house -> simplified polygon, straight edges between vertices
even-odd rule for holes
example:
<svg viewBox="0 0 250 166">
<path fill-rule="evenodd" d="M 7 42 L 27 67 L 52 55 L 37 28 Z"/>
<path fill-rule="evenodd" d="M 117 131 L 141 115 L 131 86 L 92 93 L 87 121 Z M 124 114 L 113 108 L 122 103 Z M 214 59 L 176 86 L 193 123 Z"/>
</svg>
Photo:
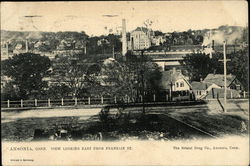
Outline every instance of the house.
<svg viewBox="0 0 250 166">
<path fill-rule="evenodd" d="M 213 83 L 208 83 L 201 80 L 202 81 L 195 81 L 191 82 L 192 89 L 194 93 L 196 99 L 201 99 L 206 97 L 212 89 L 218 89 L 222 88 L 217 85 Z"/>
<path fill-rule="evenodd" d="M 162 76 L 161 80 L 160 85 L 163 91 L 164 91 L 168 94 L 167 95 L 171 96 L 173 101 L 180 100 L 187 100 L 194 99 L 193 95 L 192 88 L 187 78 L 178 70 L 177 70 L 174 68 L 173 70 L 165 71 L 162 72 Z"/>
<path fill-rule="evenodd" d="M 72 49 L 74 45 L 73 42 L 73 41 L 66 39 L 68 40 L 64 39 L 62 40 L 61 40 L 59 45 L 57 47 L 58 50 Z"/>
<path fill-rule="evenodd" d="M 156 36 L 152 37 L 152 45 L 159 46 L 163 44 L 166 40 L 167 39 L 163 36 Z"/>
<path fill-rule="evenodd" d="M 224 88 L 224 75 L 222 74 L 208 74 L 204 80 L 204 82 L 209 83 L 215 84 L 216 85 L 222 88 Z M 227 76 L 227 88 L 241 91 L 242 89 L 243 91 L 243 87 L 239 80 L 234 75 L 230 74 L 228 75 Z"/>
<path fill-rule="evenodd" d="M 187 78 L 178 70 L 177 70 L 174 68 L 173 70 L 165 71 L 162 72 L 162 77 L 161 82 L 162 86 L 161 87 L 166 90 L 177 91 L 187 91 L 191 90 L 191 86 Z"/>
<path fill-rule="evenodd" d="M 199 81 L 194 81 L 191 83 L 192 89 L 195 95 L 196 99 L 208 98 L 212 98 L 223 97 L 224 95 L 224 75 L 220 74 L 208 74 L 206 78 L 202 81 L 198 82 Z M 242 85 L 241 84 L 236 78 L 234 75 L 228 75 L 227 78 L 227 97 L 230 98 L 238 97 L 242 89 Z"/>
</svg>

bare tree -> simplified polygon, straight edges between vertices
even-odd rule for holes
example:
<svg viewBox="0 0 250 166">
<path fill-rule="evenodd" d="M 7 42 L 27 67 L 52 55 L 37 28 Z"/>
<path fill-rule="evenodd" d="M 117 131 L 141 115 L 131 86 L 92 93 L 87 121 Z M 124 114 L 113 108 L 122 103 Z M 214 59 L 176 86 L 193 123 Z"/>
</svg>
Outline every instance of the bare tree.
<svg viewBox="0 0 250 166">
<path fill-rule="evenodd" d="M 93 66 L 97 65 L 96 64 L 89 61 L 84 55 L 80 54 L 73 54 L 75 55 L 67 56 L 57 56 L 53 62 L 52 74 L 53 82 L 59 84 L 63 85 L 62 84 L 66 85 L 71 89 L 73 97 L 77 97 L 83 95 L 80 93 L 87 90 L 89 84 L 92 84 L 96 82 L 96 72 L 99 72 Z"/>
</svg>

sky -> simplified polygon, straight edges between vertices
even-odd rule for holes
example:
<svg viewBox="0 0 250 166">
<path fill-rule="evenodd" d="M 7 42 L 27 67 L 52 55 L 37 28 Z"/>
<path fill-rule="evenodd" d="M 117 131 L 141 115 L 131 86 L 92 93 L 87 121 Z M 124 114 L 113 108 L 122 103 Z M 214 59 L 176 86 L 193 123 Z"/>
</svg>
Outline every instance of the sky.
<svg viewBox="0 0 250 166">
<path fill-rule="evenodd" d="M 113 1 L 75 2 L 68 2 L 1 2 L 1 30 L 30 31 L 49 31 L 53 32 L 62 31 L 84 31 L 89 35 L 100 35 L 120 31 L 123 17 L 126 21 L 126 27 L 127 31 L 131 31 L 139 26 L 143 26 L 146 20 L 149 20 L 153 23 L 149 26 L 154 30 L 159 30 L 163 32 L 184 31 L 190 29 L 216 28 L 222 25 L 226 25 L 247 26 L 248 22 L 248 6 L 246 1 Z"/>
</svg>

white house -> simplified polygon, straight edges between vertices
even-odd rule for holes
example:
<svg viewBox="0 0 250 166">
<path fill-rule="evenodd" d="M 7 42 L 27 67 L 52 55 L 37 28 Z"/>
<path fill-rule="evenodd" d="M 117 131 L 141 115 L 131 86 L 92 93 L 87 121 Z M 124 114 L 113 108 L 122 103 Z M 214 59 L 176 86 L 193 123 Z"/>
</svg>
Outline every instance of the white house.
<svg viewBox="0 0 250 166">
<path fill-rule="evenodd" d="M 213 83 L 209 83 L 202 81 L 198 82 L 200 81 L 193 81 L 191 84 L 193 92 L 194 92 L 195 96 L 196 99 L 200 99 L 205 98 L 212 89 L 219 89 L 222 88 L 217 85 Z"/>
<path fill-rule="evenodd" d="M 162 72 L 161 87 L 166 90 L 169 90 L 174 92 L 179 91 L 189 91 L 191 90 L 191 86 L 187 78 L 180 72 L 182 71 L 177 70 L 174 68 L 173 70 L 165 71 Z"/>
</svg>

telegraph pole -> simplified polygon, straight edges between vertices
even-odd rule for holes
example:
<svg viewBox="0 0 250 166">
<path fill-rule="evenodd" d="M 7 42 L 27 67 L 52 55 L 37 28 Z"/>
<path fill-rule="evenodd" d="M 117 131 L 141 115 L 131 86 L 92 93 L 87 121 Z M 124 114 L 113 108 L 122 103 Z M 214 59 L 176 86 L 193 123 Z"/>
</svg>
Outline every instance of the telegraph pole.
<svg viewBox="0 0 250 166">
<path fill-rule="evenodd" d="M 230 61 L 230 59 L 226 59 L 226 41 L 224 41 L 223 44 L 223 60 L 219 60 L 219 61 L 223 61 L 224 65 L 224 112 L 227 112 L 227 70 L 226 65 L 227 61 Z"/>
<path fill-rule="evenodd" d="M 142 50 L 141 53 L 141 60 L 142 66 L 140 67 L 142 67 L 141 71 L 141 75 L 142 81 L 141 79 L 142 83 L 142 100 L 143 110 L 143 114 L 145 114 L 145 105 L 144 96 L 145 98 L 144 93 L 144 69 L 145 71 L 144 67 L 145 63 L 144 65 L 144 54 L 143 56 L 144 50 Z"/>
</svg>

